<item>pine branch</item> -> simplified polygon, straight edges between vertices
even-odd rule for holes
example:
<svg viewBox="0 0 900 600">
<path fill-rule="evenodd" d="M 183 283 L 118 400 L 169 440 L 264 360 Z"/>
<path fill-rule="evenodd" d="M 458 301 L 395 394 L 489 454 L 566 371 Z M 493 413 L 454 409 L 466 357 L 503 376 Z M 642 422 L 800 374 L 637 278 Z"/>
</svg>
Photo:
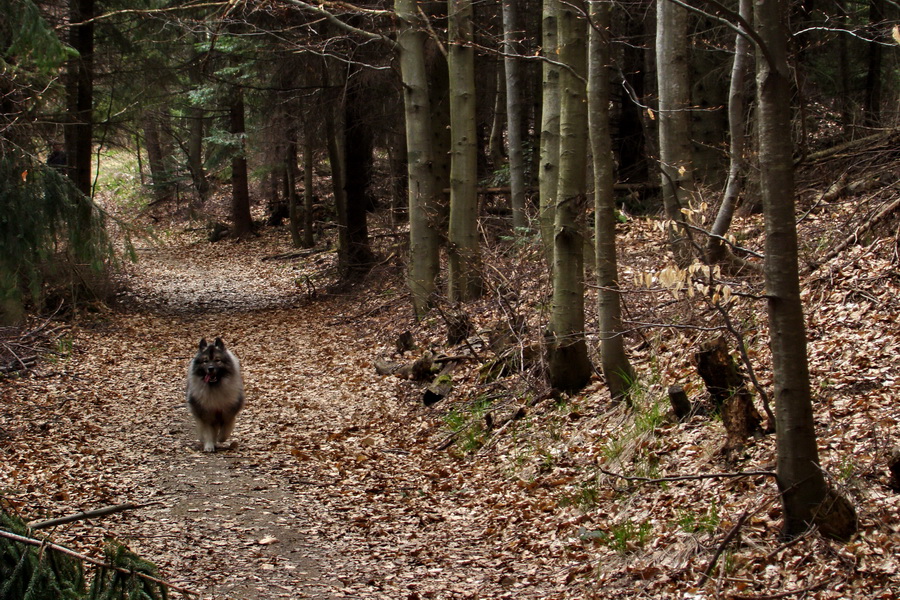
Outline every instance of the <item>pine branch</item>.
<svg viewBox="0 0 900 600">
<path fill-rule="evenodd" d="M 110 569 L 126 575 L 133 575 L 187 595 L 191 595 L 200 598 L 199 592 L 171 584 L 163 580 L 141 572 L 122 568 L 100 560 L 95 559 L 62 546 L 43 540 L 36 539 L 23 536 L 0 529 L 0 537 L 32 546 L 50 549 L 60 553 L 106 569 Z"/>
</svg>

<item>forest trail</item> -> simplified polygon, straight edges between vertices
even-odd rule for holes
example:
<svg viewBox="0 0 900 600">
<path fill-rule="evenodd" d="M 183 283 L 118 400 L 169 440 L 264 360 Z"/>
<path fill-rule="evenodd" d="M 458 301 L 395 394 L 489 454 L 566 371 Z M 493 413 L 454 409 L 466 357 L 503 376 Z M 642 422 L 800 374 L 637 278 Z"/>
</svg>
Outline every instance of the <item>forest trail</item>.
<svg viewBox="0 0 900 600">
<path fill-rule="evenodd" d="M 161 576 L 172 583 L 201 592 L 204 599 L 349 598 L 546 598 L 546 588 L 532 585 L 539 568 L 527 566 L 528 579 L 486 531 L 473 489 L 480 484 L 464 470 L 441 467 L 449 457 L 433 451 L 433 436 L 445 437 L 444 423 L 412 401 L 397 398 L 397 380 L 374 375 L 375 336 L 336 310 L 355 311 L 353 297 L 306 303 L 297 287 L 295 267 L 259 261 L 272 247 L 227 242 L 143 250 L 127 281 L 126 297 L 113 309 L 79 322 L 72 334 L 72 351 L 51 378 L 26 378 L 14 382 L 22 396 L 54 412 L 38 447 L 20 450 L 42 466 L 28 510 L 55 516 L 117 503 L 151 503 L 145 507 L 96 521 L 72 524 L 54 532 L 55 538 L 96 552 L 106 535 L 118 539 L 160 567 Z M 185 370 L 200 338 L 221 336 L 242 362 L 247 401 L 229 446 L 212 455 L 201 452 L 183 397 Z"/>
<path fill-rule="evenodd" d="M 476 404 L 497 393 L 494 410 L 514 410 L 526 396 L 501 382 L 473 384 L 479 367 L 472 361 L 455 381 L 453 396 L 429 408 L 421 405 L 422 383 L 376 375 L 375 358 L 394 355 L 397 333 L 411 327 L 421 348 L 442 348 L 446 334 L 439 320 L 414 325 L 398 266 L 384 266 L 352 293 L 309 299 L 333 271 L 334 253 L 322 252 L 295 260 L 261 260 L 290 250 L 281 230 L 268 229 L 256 240 L 210 244 L 198 236 L 139 251 L 142 259 L 123 276 L 124 292 L 117 302 L 46 328 L 62 331 L 57 356 L 41 361 L 25 376 L 0 379 L 0 465 L 0 498 L 29 519 L 51 518 L 122 503 L 147 504 L 139 509 L 62 526 L 51 532 L 55 541 L 96 556 L 107 537 L 116 538 L 159 566 L 162 579 L 199 592 L 202 600 L 344 599 L 371 600 L 567 600 L 710 597 L 770 598 L 787 589 L 821 598 L 897 598 L 900 496 L 887 487 L 879 465 L 896 429 L 897 284 L 892 244 L 859 249 L 840 267 L 844 280 L 811 286 L 810 292 L 838 299 L 810 312 L 812 366 L 820 381 L 829 381 L 817 406 L 826 468 L 856 493 L 864 537 L 841 547 L 815 533 L 783 546 L 777 497 L 768 477 L 691 481 L 661 486 L 626 485 L 606 471 L 671 476 L 767 469 L 774 455 L 774 435 L 750 443 L 736 465 L 725 464 L 717 451 L 726 439 L 719 423 L 700 416 L 680 424 L 666 419 L 641 432 L 622 406 L 609 403 L 600 381 L 567 403 L 536 399 L 519 420 L 490 432 L 485 445 L 462 449 L 472 429 L 450 428 L 454 414 L 481 426 Z M 185 371 L 201 337 L 221 336 L 242 361 L 247 399 L 230 446 L 212 455 L 201 452 L 184 400 Z M 709 594 L 696 583 L 741 516 L 757 514 L 742 530 L 731 574 L 721 572 Z M 688 378 L 681 351 L 652 357 L 669 363 L 667 378 Z M 859 306 L 839 299 L 862 297 L 879 305 L 867 327 L 859 327 Z M 650 226 L 632 222 L 633 238 L 650 240 Z M 623 449 L 611 465 L 609 455 L 616 443 Z M 608 532 L 624 532 L 624 548 Z"/>
<path fill-rule="evenodd" d="M 109 500 L 154 504 L 118 518 L 109 532 L 158 565 L 164 577 L 189 589 L 201 589 L 205 598 L 333 598 L 341 583 L 331 575 L 334 559 L 321 526 L 330 520 L 315 493 L 315 482 L 307 483 L 296 475 L 301 466 L 291 452 L 319 434 L 323 423 L 338 424 L 346 415 L 342 378 L 323 373 L 321 355 L 330 342 L 301 313 L 273 306 L 289 303 L 292 291 L 267 281 L 247 263 L 258 257 L 236 258 L 242 248 L 233 248 L 218 259 L 213 255 L 196 256 L 176 250 L 158 249 L 144 251 L 133 275 L 129 302 L 77 333 L 68 367 L 77 373 L 79 391 L 89 391 L 97 410 L 81 418 L 95 426 L 85 431 L 91 445 L 113 451 L 108 475 L 121 480 L 107 483 L 122 492 Z M 242 361 L 248 401 L 232 439 L 214 455 L 201 452 L 183 397 L 185 369 L 200 338 L 222 336 Z"/>
</svg>

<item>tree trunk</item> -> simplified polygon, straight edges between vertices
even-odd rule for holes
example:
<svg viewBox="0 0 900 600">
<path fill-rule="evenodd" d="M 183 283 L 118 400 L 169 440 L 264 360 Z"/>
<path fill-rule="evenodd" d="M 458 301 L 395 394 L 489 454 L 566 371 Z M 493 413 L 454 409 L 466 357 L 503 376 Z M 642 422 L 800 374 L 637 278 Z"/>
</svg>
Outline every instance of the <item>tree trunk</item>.
<svg viewBox="0 0 900 600">
<path fill-rule="evenodd" d="M 372 266 L 375 258 L 369 243 L 367 216 L 369 207 L 374 203 L 368 193 L 372 178 L 373 156 L 373 132 L 363 116 L 364 107 L 357 84 L 349 83 L 344 108 L 344 141 L 343 145 L 345 174 L 344 183 L 346 195 L 347 243 L 347 276 L 354 276 L 367 272 Z M 348 79 L 354 70 L 358 71 L 360 67 L 352 66 Z"/>
<path fill-rule="evenodd" d="M 498 62 L 495 79 L 494 94 L 494 108 L 493 112 L 488 146 L 492 167 L 494 171 L 499 171 L 505 160 L 503 149 L 503 127 L 506 117 L 506 102 L 505 85 L 503 82 L 504 71 Z"/>
<path fill-rule="evenodd" d="M 880 40 L 877 39 L 868 43 L 866 86 L 864 101 L 864 124 L 868 127 L 879 127 L 881 123 L 881 110 L 883 83 L 882 71 L 883 57 L 883 48 Z M 869 24 L 873 31 L 873 37 L 877 37 L 874 30 L 881 27 L 884 22 L 884 0 L 870 0 L 869 11 Z"/>
<path fill-rule="evenodd" d="M 400 25 L 398 40 L 400 55 L 400 66 L 403 83 L 408 163 L 408 185 L 410 230 L 409 283 L 416 317 L 421 318 L 427 312 L 436 288 L 436 281 L 439 270 L 439 235 L 436 227 L 439 217 L 436 200 L 435 177 L 432 171 L 433 155 L 431 122 L 424 51 L 425 31 L 414 0 L 395 0 L 395 9 Z"/>
<path fill-rule="evenodd" d="M 288 133 L 288 143 L 285 151 L 284 170 L 287 189 L 286 193 L 288 205 L 289 223 L 292 245 L 296 248 L 304 247 L 301 231 L 301 213 L 297 191 L 298 151 L 297 146 L 297 130 L 292 128 Z"/>
<path fill-rule="evenodd" d="M 234 87 L 230 110 L 230 133 L 239 145 L 231 161 L 232 169 L 232 216 L 235 238 L 246 238 L 252 231 L 252 218 L 250 208 L 249 186 L 245 142 L 245 126 L 243 93 L 240 88 Z"/>
<path fill-rule="evenodd" d="M 431 112 L 432 144 L 433 162 L 430 168 L 435 180 L 434 187 L 435 203 L 437 217 L 432 226 L 443 233 L 448 229 L 449 211 L 450 162 L 450 125 L 449 80 L 447 60 L 443 54 L 429 50 L 428 45 L 433 43 L 426 38 L 426 58 L 427 88 Z"/>
<path fill-rule="evenodd" d="M 193 187 L 196 194 L 195 206 L 205 204 L 209 193 L 209 184 L 205 169 L 203 153 L 203 142 L 205 130 L 205 111 L 203 107 L 192 102 L 187 111 L 188 138 L 187 145 L 187 159 Z M 202 83 L 203 74 L 200 65 L 196 63 L 190 70 L 190 80 L 193 85 L 199 87 Z M 197 55 L 194 60 L 199 63 L 203 60 L 203 55 Z"/>
<path fill-rule="evenodd" d="M 166 172 L 164 153 L 160 139 L 158 124 L 153 114 L 148 111 L 143 113 L 141 121 L 147 153 L 153 191 L 156 202 L 166 201 L 170 197 L 167 182 L 168 176 Z"/>
<path fill-rule="evenodd" d="M 521 34 L 518 27 L 517 0 L 502 0 L 503 38 L 507 122 L 508 159 L 509 163 L 512 213 L 513 217 L 513 227 L 517 234 L 526 229 L 528 224 L 525 209 L 525 171 L 523 147 L 521 87 L 522 82 L 520 61 L 515 57 L 520 53 L 516 37 Z"/>
<path fill-rule="evenodd" d="M 658 112 L 661 183 L 666 217 L 674 224 L 669 227 L 669 237 L 676 263 L 683 267 L 691 262 L 691 250 L 688 230 L 682 224 L 685 218 L 681 208 L 687 208 L 694 190 L 690 122 L 690 94 L 688 40 L 688 10 L 668 0 L 657 0 L 657 28 L 656 49 L 659 108 Z"/>
<path fill-rule="evenodd" d="M 338 233 L 337 245 L 338 249 L 338 270 L 341 276 L 345 276 L 349 265 L 349 244 L 347 222 L 347 204 L 344 174 L 344 158 L 341 146 L 342 135 L 338 131 L 340 124 L 336 122 L 331 107 L 325 107 L 325 128 L 326 142 L 331 172 L 332 189 L 335 205 Z"/>
<path fill-rule="evenodd" d="M 303 222 L 303 246 L 308 248 L 314 246 L 313 219 L 314 202 L 313 185 L 313 168 L 314 168 L 312 135 L 308 124 L 304 129 L 304 146 L 303 150 L 304 170 L 304 199 Z"/>
<path fill-rule="evenodd" d="M 730 227 L 735 209 L 742 187 L 746 163 L 745 156 L 747 143 L 746 120 L 747 79 L 753 59 L 750 42 L 744 34 L 736 34 L 734 62 L 732 66 L 728 108 L 729 132 L 729 168 L 725 192 L 718 213 L 711 229 L 712 234 L 707 243 L 707 258 L 710 263 L 722 261 L 729 253 L 727 247 L 720 238 L 724 236 Z M 739 0 L 739 13 L 748 23 L 752 23 L 753 16 L 752 0 Z"/>
<path fill-rule="evenodd" d="M 477 225 L 477 159 L 476 96 L 474 70 L 474 51 L 470 44 L 472 39 L 472 0 L 448 0 L 448 30 L 450 43 L 448 53 L 450 93 L 451 153 L 449 242 L 448 250 L 449 266 L 449 297 L 452 302 L 464 302 L 480 296 L 482 291 L 480 255 Z"/>
<path fill-rule="evenodd" d="M 829 491 L 819 461 L 812 407 L 803 310 L 800 294 L 795 216 L 794 183 L 791 131 L 791 76 L 788 64 L 787 0 L 755 0 L 754 12 L 757 31 L 764 46 L 757 53 L 757 98 L 759 109 L 759 141 L 760 177 L 766 233 L 765 289 L 767 299 L 776 411 L 777 479 L 784 509 L 786 533 L 791 536 L 799 534 L 815 523 L 822 525 L 834 515 L 841 516 L 842 512 L 833 510 L 835 506 L 847 508 L 846 500 L 841 505 Z M 830 530 L 835 537 L 847 537 L 856 529 L 855 516 L 852 523 L 845 519 Z"/>
<path fill-rule="evenodd" d="M 547 336 L 548 364 L 550 382 L 554 387 L 566 391 L 578 390 L 588 382 L 591 373 L 584 333 L 584 287 L 582 222 L 586 206 L 585 188 L 587 147 L 586 72 L 586 24 L 572 5 L 560 4 L 558 24 L 559 61 L 568 68 L 560 69 L 560 165 L 555 220 L 553 286 L 553 304 Z"/>
<path fill-rule="evenodd" d="M 615 181 L 609 113 L 610 93 L 610 46 L 609 35 L 611 3 L 607 0 L 591 0 L 590 13 L 593 26 L 589 32 L 588 86 L 587 91 L 589 130 L 593 159 L 595 205 L 595 247 L 598 294 L 598 308 L 601 342 L 600 351 L 602 368 L 612 399 L 627 398 L 629 389 L 634 381 L 634 373 L 625 352 L 622 331 L 621 306 L 617 267 Z"/>
<path fill-rule="evenodd" d="M 69 45 L 78 52 L 78 57 L 70 60 L 68 67 L 67 99 L 69 123 L 65 130 L 65 136 L 68 173 L 78 189 L 87 197 L 92 197 L 92 171 L 91 166 L 93 123 L 93 64 L 95 4 L 94 0 L 72 0 L 70 7 L 70 22 Z M 85 205 L 83 217 L 89 221 L 91 209 L 90 205 Z"/>
<path fill-rule="evenodd" d="M 189 108 L 188 164 L 197 198 L 199 204 L 205 204 L 209 191 L 209 185 L 206 175 L 203 157 L 204 117 L 204 110 L 197 106 Z"/>
<path fill-rule="evenodd" d="M 559 154 L 559 113 L 560 107 L 559 86 L 560 70 L 558 66 L 550 62 L 543 62 L 542 116 L 540 138 L 540 166 L 538 175 L 539 189 L 539 220 L 544 253 L 548 268 L 552 269 L 553 262 L 555 207 L 558 184 Z M 553 60 L 557 59 L 557 42 L 558 0 L 543 0 L 542 19 L 542 56 Z"/>
</svg>

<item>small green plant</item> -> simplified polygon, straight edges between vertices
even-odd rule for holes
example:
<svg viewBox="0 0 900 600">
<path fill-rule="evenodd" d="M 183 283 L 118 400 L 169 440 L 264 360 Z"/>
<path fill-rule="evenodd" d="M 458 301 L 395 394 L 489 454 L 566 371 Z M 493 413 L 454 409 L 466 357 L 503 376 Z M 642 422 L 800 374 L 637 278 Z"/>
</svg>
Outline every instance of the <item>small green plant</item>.
<svg viewBox="0 0 900 600">
<path fill-rule="evenodd" d="M 444 415 L 443 419 L 451 433 L 456 436 L 456 444 L 459 450 L 466 454 L 477 450 L 483 445 L 488 433 L 484 424 L 484 416 L 491 406 L 493 401 L 488 397 L 482 395 L 463 409 L 455 408 Z"/>
<path fill-rule="evenodd" d="M 476 451 L 482 447 L 485 441 L 486 435 L 486 431 L 480 422 L 476 422 L 471 426 L 467 428 L 463 431 L 458 443 L 460 450 L 465 453 L 470 453 Z"/>
<path fill-rule="evenodd" d="M 598 486 L 597 479 L 592 477 L 591 479 L 582 482 L 569 494 L 564 494 L 558 502 L 560 507 L 574 506 L 583 511 L 587 511 L 596 507 L 600 498 L 600 494 Z"/>
<path fill-rule="evenodd" d="M 638 523 L 631 520 L 625 520 L 610 526 L 607 530 L 595 531 L 583 531 L 579 534 L 582 540 L 592 540 L 600 543 L 623 555 L 632 552 L 641 547 L 646 543 L 652 531 L 652 525 L 646 521 Z"/>
<path fill-rule="evenodd" d="M 640 434 L 653 432 L 655 429 L 664 423 L 667 417 L 667 410 L 663 401 L 659 401 L 651 402 L 648 406 L 641 408 L 637 408 L 637 412 L 634 423 L 636 433 Z"/>
<path fill-rule="evenodd" d="M 610 438 L 600 449 L 601 455 L 607 459 L 607 462 L 612 462 L 616 461 L 624 454 L 626 447 L 627 439 L 623 437 L 618 437 L 614 438 Z"/>
<path fill-rule="evenodd" d="M 850 456 L 845 456 L 841 461 L 838 467 L 838 477 L 842 482 L 847 483 L 851 481 L 854 477 L 856 472 L 856 464 Z"/>
<path fill-rule="evenodd" d="M 458 409 L 453 409 L 442 417 L 444 421 L 451 432 L 455 433 L 461 430 L 467 422 L 466 417 Z"/>
<path fill-rule="evenodd" d="M 676 521 L 679 527 L 684 531 L 688 533 L 713 533 L 718 530 L 721 520 L 717 505 L 714 501 L 705 514 L 699 514 L 686 510 L 680 511 Z"/>
</svg>

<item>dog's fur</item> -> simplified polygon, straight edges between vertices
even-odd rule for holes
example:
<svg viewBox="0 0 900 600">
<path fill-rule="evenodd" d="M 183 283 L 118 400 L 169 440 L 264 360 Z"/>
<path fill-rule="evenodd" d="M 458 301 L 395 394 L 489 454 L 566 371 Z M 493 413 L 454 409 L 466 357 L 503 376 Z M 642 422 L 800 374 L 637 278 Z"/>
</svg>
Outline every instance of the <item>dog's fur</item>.
<svg viewBox="0 0 900 600">
<path fill-rule="evenodd" d="M 235 425 L 235 418 L 244 405 L 244 396 L 240 365 L 236 356 L 226 348 L 221 338 L 216 337 L 214 344 L 208 344 L 205 339 L 201 339 L 197 353 L 188 366 L 186 393 L 188 406 L 197 424 L 201 444 L 205 452 L 215 452 L 217 442 L 222 443 L 228 439 Z"/>
</svg>

